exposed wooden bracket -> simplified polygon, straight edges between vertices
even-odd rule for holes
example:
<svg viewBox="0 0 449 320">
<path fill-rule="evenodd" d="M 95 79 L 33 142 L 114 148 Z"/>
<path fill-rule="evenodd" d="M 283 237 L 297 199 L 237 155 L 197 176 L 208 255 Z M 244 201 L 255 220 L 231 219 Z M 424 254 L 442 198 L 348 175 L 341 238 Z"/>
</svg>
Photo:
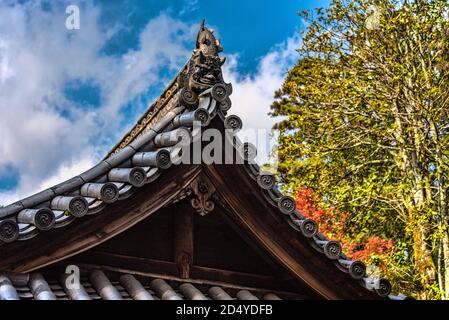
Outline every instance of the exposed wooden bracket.
<svg viewBox="0 0 449 320">
<path fill-rule="evenodd" d="M 190 272 L 193 261 L 194 240 L 193 233 L 194 224 L 193 221 L 193 213 L 191 209 L 175 205 L 174 224 L 174 260 L 178 268 L 179 276 L 181 278 L 186 279 L 190 278 Z"/>
<path fill-rule="evenodd" d="M 212 197 L 215 193 L 216 189 L 209 179 L 203 175 L 200 175 L 191 183 L 190 188 L 193 194 L 193 197 L 190 201 L 192 206 L 200 215 L 204 216 L 214 210 L 215 205 L 213 201 L 212 202 Z"/>
</svg>

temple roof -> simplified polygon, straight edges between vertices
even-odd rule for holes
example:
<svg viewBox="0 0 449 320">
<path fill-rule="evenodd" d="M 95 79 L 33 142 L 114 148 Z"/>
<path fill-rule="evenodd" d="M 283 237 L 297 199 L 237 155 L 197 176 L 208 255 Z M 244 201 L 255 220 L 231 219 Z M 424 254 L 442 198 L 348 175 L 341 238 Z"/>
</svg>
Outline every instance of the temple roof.
<svg viewBox="0 0 449 320">
<path fill-rule="evenodd" d="M 70 287 L 76 282 L 66 281 L 68 275 L 63 272 L 44 275 L 40 273 L 12 274 L 0 275 L 0 290 L 2 297 L 11 300 L 142 300 L 270 300 L 293 299 L 297 297 L 289 293 L 275 292 L 241 286 L 230 286 L 209 282 L 202 282 L 180 279 L 164 279 L 160 278 L 136 276 L 126 273 L 111 272 L 99 269 L 93 269 L 83 273 L 77 287 Z"/>
<path fill-rule="evenodd" d="M 306 243 L 309 250 L 320 253 L 322 261 L 330 262 L 342 273 L 348 274 L 352 287 L 367 290 L 369 294 L 359 294 L 364 298 L 377 296 L 384 298 L 390 296 L 391 286 L 387 279 L 376 280 L 366 275 L 366 267 L 362 262 L 349 259 L 342 251 L 341 245 L 319 233 L 317 225 L 313 220 L 306 218 L 296 209 L 294 199 L 281 193 L 273 175 L 264 171 L 252 161 L 256 151 L 253 145 L 241 142 L 235 134 L 242 126 L 242 121 L 236 116 L 227 114 L 231 106 L 232 86 L 224 82 L 221 71 L 224 61 L 218 54 L 222 48 L 212 32 L 202 24 L 197 39 L 196 48 L 187 64 L 167 87 L 162 94 L 128 133 L 124 136 L 104 159 L 87 171 L 59 184 L 0 209 L 0 261 L 0 270 L 29 272 L 53 262 L 44 258 L 35 263 L 25 264 L 27 258 L 6 256 L 9 246 L 21 246 L 16 242 L 28 242 L 39 241 L 39 235 L 44 234 L 48 240 L 56 229 L 70 229 L 73 222 L 80 220 L 93 220 L 97 216 L 103 214 L 118 204 L 132 198 L 137 190 L 153 185 L 153 190 L 162 189 L 160 184 L 179 179 L 179 173 L 175 173 L 176 159 L 183 147 L 201 138 L 202 129 L 212 126 L 230 130 L 233 149 L 242 160 L 241 165 L 230 165 L 244 168 L 245 178 L 257 183 L 258 187 L 251 191 L 260 195 L 269 206 L 301 237 L 301 243 Z M 68 256 L 94 246 L 94 239 L 70 253 L 60 253 L 57 259 L 61 260 Z M 204 296 L 211 295 L 210 288 L 200 291 L 191 286 L 183 285 L 191 291 Z M 3 274 L 0 283 L 0 287 L 12 284 L 7 274 Z M 162 292 L 149 292 L 152 297 L 161 299 Z M 59 297 L 67 299 L 67 294 L 58 288 Z M 22 297 L 31 297 L 29 292 L 24 289 Z M 120 232 L 132 225 L 123 223 Z M 113 284 L 115 288 L 124 292 L 120 284 Z M 203 201 L 203 210 L 208 207 L 207 199 Z M 88 297 L 97 298 L 97 293 L 91 292 Z M 219 170 L 228 170 L 226 164 Z M 176 288 L 181 288 L 180 283 L 176 282 Z M 249 292 L 244 294 L 248 297 L 253 293 Z M 114 236 L 116 230 L 107 237 Z M 21 288 L 17 287 L 19 297 Z M 253 294 L 262 298 L 258 292 Z"/>
</svg>

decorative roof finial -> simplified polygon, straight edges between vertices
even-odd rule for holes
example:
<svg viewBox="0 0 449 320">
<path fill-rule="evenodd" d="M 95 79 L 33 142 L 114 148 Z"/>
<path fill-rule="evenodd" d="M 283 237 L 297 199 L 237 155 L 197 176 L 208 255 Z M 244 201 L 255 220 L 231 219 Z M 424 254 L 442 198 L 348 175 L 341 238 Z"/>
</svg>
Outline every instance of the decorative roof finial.
<svg viewBox="0 0 449 320">
<path fill-rule="evenodd" d="M 207 56 L 214 55 L 218 55 L 219 52 L 223 51 L 219 40 L 215 38 L 214 33 L 213 35 L 213 30 L 209 29 L 205 26 L 205 20 L 203 19 L 200 25 L 199 31 L 197 36 L 196 45 L 196 49 L 203 53 L 203 54 Z"/>
</svg>

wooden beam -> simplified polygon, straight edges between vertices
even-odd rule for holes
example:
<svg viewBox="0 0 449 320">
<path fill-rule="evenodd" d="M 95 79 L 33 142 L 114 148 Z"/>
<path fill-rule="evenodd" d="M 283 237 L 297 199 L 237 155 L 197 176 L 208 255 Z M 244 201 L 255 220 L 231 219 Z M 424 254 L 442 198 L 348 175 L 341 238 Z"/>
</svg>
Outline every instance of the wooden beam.
<svg viewBox="0 0 449 320">
<path fill-rule="evenodd" d="M 194 235 L 193 210 L 189 205 L 185 206 L 181 206 L 179 202 L 173 205 L 174 215 L 174 239 L 173 243 L 174 247 L 174 260 L 178 269 L 179 277 L 183 279 L 188 279 L 190 276 L 191 267 L 193 263 L 194 241 Z"/>
<path fill-rule="evenodd" d="M 63 265 L 72 264 L 83 266 L 96 266 L 106 270 L 111 270 L 149 277 L 157 277 L 166 279 L 175 278 L 179 278 L 178 273 L 177 264 L 173 262 L 137 257 L 116 254 L 91 250 L 62 263 Z M 295 285 L 293 290 L 289 289 L 293 286 L 286 286 L 284 280 L 286 279 L 277 275 L 270 276 L 246 273 L 229 270 L 218 269 L 192 265 L 190 271 L 190 276 L 189 281 L 206 281 L 212 283 L 222 283 L 230 286 L 234 285 L 255 288 L 280 291 L 286 291 L 302 295 L 303 297 L 314 298 L 309 291 L 299 285 Z"/>
<path fill-rule="evenodd" d="M 142 270 L 146 272 L 151 272 L 155 274 L 162 274 L 177 275 L 178 271 L 177 266 L 174 262 L 130 256 L 112 253 L 93 250 L 90 250 L 86 252 L 69 259 L 61 264 L 71 264 L 79 265 L 89 264 L 104 267 L 108 266 L 118 268 L 123 268 L 131 270 Z"/>
<path fill-rule="evenodd" d="M 1 248 L 0 270 L 18 272 L 29 272 L 57 262 L 94 247 L 135 225 L 175 199 L 185 186 L 189 185 L 201 171 L 201 166 L 180 165 L 172 168 L 169 173 L 162 174 L 157 180 L 141 188 L 138 188 L 133 196 L 125 200 L 118 201 L 104 209 L 102 213 L 77 219 L 69 226 L 39 234 L 33 241 L 17 241 Z"/>
<path fill-rule="evenodd" d="M 250 178 L 242 165 L 225 166 L 211 165 L 204 171 L 216 187 L 220 197 L 223 201 L 222 210 L 238 225 L 260 245 L 265 251 L 269 253 L 282 265 L 303 285 L 307 286 L 322 298 L 329 299 L 380 299 L 376 294 L 361 287 L 359 282 L 354 280 L 347 274 L 342 272 L 334 266 L 334 261 L 328 259 L 323 255 L 311 247 L 308 240 L 289 226 L 284 215 L 280 213 L 278 209 L 267 202 L 264 198 L 256 182 Z"/>
</svg>

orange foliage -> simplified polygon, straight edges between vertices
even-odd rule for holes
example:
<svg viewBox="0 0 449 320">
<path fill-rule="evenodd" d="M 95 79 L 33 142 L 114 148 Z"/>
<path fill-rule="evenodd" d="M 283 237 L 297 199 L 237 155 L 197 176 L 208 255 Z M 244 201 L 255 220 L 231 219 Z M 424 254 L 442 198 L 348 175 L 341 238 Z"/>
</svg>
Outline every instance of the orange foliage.
<svg viewBox="0 0 449 320">
<path fill-rule="evenodd" d="M 340 241 L 344 250 L 345 254 L 354 260 L 361 260 L 368 263 L 375 257 L 382 258 L 392 251 L 393 244 L 392 239 L 383 239 L 377 236 L 373 236 L 369 237 L 363 242 L 356 241 L 350 238 L 345 231 L 348 215 L 346 212 L 342 212 L 334 208 L 324 208 L 315 194 L 313 189 L 309 188 L 301 188 L 296 193 L 295 197 L 297 209 L 306 217 L 315 220 L 319 227 L 320 232 L 331 239 Z M 386 266 L 381 263 L 379 267 L 383 268 Z"/>
</svg>

